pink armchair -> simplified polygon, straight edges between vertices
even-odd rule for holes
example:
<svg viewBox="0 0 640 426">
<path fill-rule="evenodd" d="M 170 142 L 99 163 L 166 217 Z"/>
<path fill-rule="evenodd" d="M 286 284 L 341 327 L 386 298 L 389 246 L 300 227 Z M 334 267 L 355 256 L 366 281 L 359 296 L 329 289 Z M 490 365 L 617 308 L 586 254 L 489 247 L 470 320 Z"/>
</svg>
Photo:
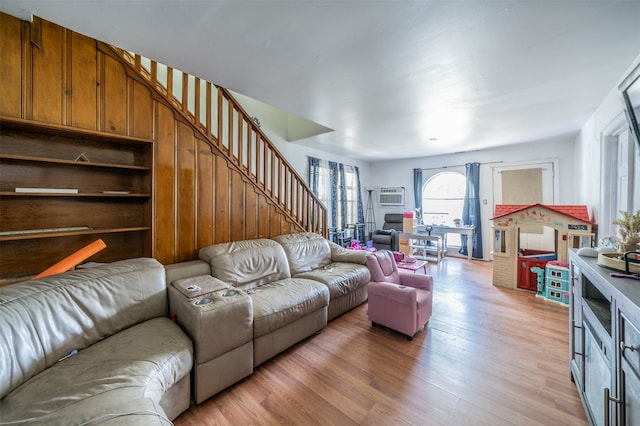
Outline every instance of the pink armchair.
<svg viewBox="0 0 640 426">
<path fill-rule="evenodd" d="M 416 333 L 427 323 L 432 313 L 433 281 L 432 277 L 418 274 L 399 273 L 392 251 L 382 250 L 367 255 L 367 262 L 372 281 L 368 283 L 368 317 L 374 326 L 378 324 L 405 334 L 410 341 Z"/>
</svg>

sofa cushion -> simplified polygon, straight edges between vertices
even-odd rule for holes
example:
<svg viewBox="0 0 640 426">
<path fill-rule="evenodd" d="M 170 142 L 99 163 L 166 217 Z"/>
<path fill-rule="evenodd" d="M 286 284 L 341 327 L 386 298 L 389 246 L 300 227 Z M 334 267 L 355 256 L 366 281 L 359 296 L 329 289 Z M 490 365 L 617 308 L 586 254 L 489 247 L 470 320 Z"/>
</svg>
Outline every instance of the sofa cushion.
<svg viewBox="0 0 640 426">
<path fill-rule="evenodd" d="M 292 276 L 325 266 L 331 262 L 331 249 L 328 240 L 318 234 L 310 232 L 300 232 L 302 233 L 287 234 L 273 237 L 273 240 L 281 244 L 287 256 L 289 263 L 290 272 Z"/>
<path fill-rule="evenodd" d="M 299 278 L 290 278 L 273 282 L 248 291 L 253 302 L 254 337 L 259 337 L 294 322 L 299 319 L 328 305 L 329 301 L 329 292 L 326 286 L 316 281 Z"/>
<path fill-rule="evenodd" d="M 37 418 L 36 423 L 45 424 L 79 424 L 97 419 L 110 414 L 125 414 L 126 401 L 141 401 L 150 400 L 156 411 L 163 413 L 158 404 L 166 391 L 191 372 L 192 364 L 192 343 L 176 324 L 167 318 L 155 318 L 133 326 L 81 350 L 75 355 L 60 361 L 15 389 L 0 402 L 0 410 L 3 422 Z"/>
<path fill-rule="evenodd" d="M 82 350 L 99 341 L 137 323 L 156 317 L 169 315 L 163 266 L 154 259 L 143 258 L 126 260 L 88 269 L 78 270 L 0 288 L 0 380 L 0 399 L 21 384 L 54 364 L 62 357 L 75 349 Z"/>
<path fill-rule="evenodd" d="M 200 258 L 211 265 L 211 274 L 215 277 L 230 285 L 243 289 L 248 289 L 282 279 L 291 277 L 290 270 L 285 253 L 281 245 L 269 239 L 258 239 L 216 244 L 202 248 L 199 252 Z"/>
<path fill-rule="evenodd" d="M 294 278 L 304 278 L 314 280 L 324 284 L 328 287 L 330 294 L 330 299 L 333 300 L 358 288 L 367 284 L 370 280 L 370 274 L 369 270 L 366 266 L 353 263 L 339 262 L 331 263 L 321 268 L 299 274 Z"/>
</svg>

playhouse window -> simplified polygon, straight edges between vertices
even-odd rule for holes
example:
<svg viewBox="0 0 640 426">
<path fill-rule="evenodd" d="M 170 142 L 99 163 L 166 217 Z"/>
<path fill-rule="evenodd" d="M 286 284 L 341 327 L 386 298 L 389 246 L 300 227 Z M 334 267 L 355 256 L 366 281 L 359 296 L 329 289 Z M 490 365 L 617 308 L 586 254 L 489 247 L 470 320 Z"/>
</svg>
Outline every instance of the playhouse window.
<svg viewBox="0 0 640 426">
<path fill-rule="evenodd" d="M 570 248 L 574 248 L 591 247 L 591 237 L 589 236 L 573 235 L 570 240 L 571 244 Z"/>
<path fill-rule="evenodd" d="M 506 231 L 502 230 L 495 230 L 494 245 L 494 253 L 506 253 Z"/>
</svg>

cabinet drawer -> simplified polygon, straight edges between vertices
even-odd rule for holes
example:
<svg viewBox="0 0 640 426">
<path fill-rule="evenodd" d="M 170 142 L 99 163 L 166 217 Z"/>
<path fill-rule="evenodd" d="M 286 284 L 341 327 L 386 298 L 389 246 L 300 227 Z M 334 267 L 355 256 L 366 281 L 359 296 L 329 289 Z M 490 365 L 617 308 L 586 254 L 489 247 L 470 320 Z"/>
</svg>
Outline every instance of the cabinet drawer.
<svg viewBox="0 0 640 426">
<path fill-rule="evenodd" d="M 621 341 L 620 345 L 621 349 L 621 355 L 629 364 L 632 369 L 638 374 L 640 374 L 640 331 L 631 323 L 627 319 L 624 314 L 620 314 L 621 322 L 621 328 L 620 332 L 621 336 Z"/>
</svg>

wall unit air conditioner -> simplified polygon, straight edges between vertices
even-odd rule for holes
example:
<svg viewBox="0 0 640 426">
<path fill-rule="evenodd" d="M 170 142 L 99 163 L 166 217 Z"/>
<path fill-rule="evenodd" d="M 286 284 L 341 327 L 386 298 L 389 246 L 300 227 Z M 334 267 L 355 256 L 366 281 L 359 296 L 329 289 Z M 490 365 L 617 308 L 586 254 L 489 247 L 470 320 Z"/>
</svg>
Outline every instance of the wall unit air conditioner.
<svg viewBox="0 0 640 426">
<path fill-rule="evenodd" d="M 379 205 L 398 206 L 404 206 L 404 187 L 381 187 L 379 193 Z"/>
</svg>

